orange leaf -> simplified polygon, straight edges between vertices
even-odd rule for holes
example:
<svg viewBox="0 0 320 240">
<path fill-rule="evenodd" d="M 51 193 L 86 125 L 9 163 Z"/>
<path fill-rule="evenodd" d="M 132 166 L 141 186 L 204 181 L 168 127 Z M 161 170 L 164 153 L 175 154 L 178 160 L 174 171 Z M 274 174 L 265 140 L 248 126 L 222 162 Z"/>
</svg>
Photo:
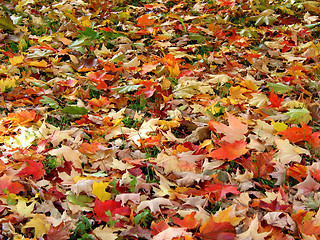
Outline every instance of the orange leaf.
<svg viewBox="0 0 320 240">
<path fill-rule="evenodd" d="M 213 158 L 216 159 L 222 159 L 233 160 L 247 153 L 248 149 L 246 149 L 246 141 L 245 143 L 242 139 L 241 141 L 236 141 L 233 143 L 229 143 L 225 142 L 222 144 L 219 145 L 222 147 L 209 153 L 208 156 Z"/>
<path fill-rule="evenodd" d="M 102 96 L 101 95 L 99 99 L 94 98 L 89 100 L 88 102 L 91 106 L 100 108 L 104 106 L 106 106 L 110 104 L 110 102 L 107 97 Z"/>
<path fill-rule="evenodd" d="M 36 121 L 38 117 L 37 113 L 33 110 L 31 111 L 24 111 L 16 113 L 9 113 L 7 119 L 11 121 L 21 125 L 32 121 Z"/>
<path fill-rule="evenodd" d="M 320 132 L 316 132 L 312 133 L 312 129 L 306 124 L 303 122 L 301 128 L 295 127 L 288 128 L 284 131 L 278 133 L 282 135 L 286 138 L 292 143 L 300 142 L 302 141 L 306 141 L 314 147 L 318 147 L 320 142 L 319 135 L 320 137 Z"/>
<path fill-rule="evenodd" d="M 150 17 L 150 14 L 146 14 L 141 16 L 138 18 L 138 23 L 140 27 L 145 28 L 148 26 L 150 26 L 154 24 L 155 20 L 156 19 L 152 19 L 148 18 Z"/>
<path fill-rule="evenodd" d="M 214 221 L 212 217 L 210 217 L 200 228 L 200 235 L 202 240 L 216 240 L 220 239 L 229 240 L 233 240 L 235 237 L 236 233 L 235 229 L 229 222 L 225 222 L 217 223 Z"/>
<path fill-rule="evenodd" d="M 288 168 L 287 171 L 287 176 L 291 176 L 292 177 L 300 182 L 304 181 L 303 180 L 302 178 L 306 178 L 307 176 L 307 167 L 303 165 L 298 164 L 294 164 L 293 166 Z"/>
<path fill-rule="evenodd" d="M 99 150 L 99 146 L 102 144 L 98 142 L 94 142 L 91 144 L 87 143 L 83 143 L 81 144 L 79 149 L 77 150 L 80 152 L 84 154 L 94 154 Z"/>
<path fill-rule="evenodd" d="M 196 212 L 195 211 L 190 214 L 186 216 L 181 220 L 180 218 L 176 217 L 172 217 L 174 223 L 181 227 L 185 228 L 190 229 L 196 228 L 198 224 L 197 219 L 196 221 L 195 216 Z"/>
</svg>

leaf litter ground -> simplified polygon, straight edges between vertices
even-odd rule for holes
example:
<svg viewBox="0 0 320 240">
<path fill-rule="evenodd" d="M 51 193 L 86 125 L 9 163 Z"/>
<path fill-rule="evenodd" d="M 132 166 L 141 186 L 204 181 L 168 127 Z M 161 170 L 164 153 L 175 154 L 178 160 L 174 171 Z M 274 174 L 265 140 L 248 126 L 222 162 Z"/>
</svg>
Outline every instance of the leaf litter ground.
<svg viewBox="0 0 320 240">
<path fill-rule="evenodd" d="M 209 1 L 63 1 L 6 1 L 1 2 L 0 33 L 0 108 L 1 112 L 0 129 L 0 239 L 98 239 L 102 240 L 123 239 L 320 239 L 320 219 L 319 110 L 320 65 L 319 20 L 320 2 L 298 0 L 276 1 L 217 0 Z"/>
</svg>

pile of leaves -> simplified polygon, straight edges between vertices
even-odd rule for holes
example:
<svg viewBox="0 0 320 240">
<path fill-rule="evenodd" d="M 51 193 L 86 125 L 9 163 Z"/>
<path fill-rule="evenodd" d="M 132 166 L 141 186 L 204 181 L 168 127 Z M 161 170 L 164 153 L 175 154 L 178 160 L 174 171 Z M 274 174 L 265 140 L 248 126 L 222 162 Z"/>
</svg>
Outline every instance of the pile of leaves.
<svg viewBox="0 0 320 240">
<path fill-rule="evenodd" d="M 0 41 L 0 239 L 43 239 L 48 240 L 83 239 L 116 240 L 127 239 L 226 239 L 320 239 L 320 164 L 319 160 L 320 128 L 319 88 L 320 72 L 319 58 L 320 50 L 320 3 L 316 1 L 292 0 L 205 0 L 193 1 L 161 0 L 157 1 L 55 0 L 1 0 Z"/>
</svg>

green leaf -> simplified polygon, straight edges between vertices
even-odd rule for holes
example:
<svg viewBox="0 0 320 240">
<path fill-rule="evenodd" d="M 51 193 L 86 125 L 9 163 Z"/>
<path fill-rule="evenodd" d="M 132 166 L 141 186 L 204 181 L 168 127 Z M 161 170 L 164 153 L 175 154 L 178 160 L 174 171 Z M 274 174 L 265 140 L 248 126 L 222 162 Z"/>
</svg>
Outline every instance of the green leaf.
<svg viewBox="0 0 320 240">
<path fill-rule="evenodd" d="M 277 21 L 277 19 L 273 17 L 267 16 L 261 16 L 259 17 L 258 17 L 255 24 L 256 26 L 260 26 L 264 24 L 268 25 L 272 25 L 273 23 Z"/>
<path fill-rule="evenodd" d="M 135 91 L 140 87 L 143 85 L 140 84 L 138 85 L 128 85 L 120 87 L 113 88 L 113 90 L 117 91 L 118 93 L 122 93 L 121 94 L 130 92 Z"/>
<path fill-rule="evenodd" d="M 192 40 L 196 40 L 198 42 L 196 43 L 201 43 L 205 41 L 205 37 L 199 34 L 189 34 L 189 38 Z"/>
<path fill-rule="evenodd" d="M 293 87 L 286 85 L 282 83 L 275 83 L 267 82 L 267 84 L 275 93 L 279 93 L 281 94 L 289 92 L 293 90 Z"/>
<path fill-rule="evenodd" d="M 100 38 L 99 37 L 99 32 L 94 31 L 92 28 L 85 27 L 85 31 L 78 31 L 82 34 L 81 35 L 86 37 L 92 40 Z"/>
<path fill-rule="evenodd" d="M 68 193 L 67 191 L 67 197 L 66 197 L 68 201 L 76 205 L 78 205 L 82 207 L 84 207 L 88 206 L 87 203 L 90 203 L 94 201 L 94 198 L 92 197 L 90 197 L 86 195 L 81 195 L 77 196 L 77 195 L 69 191 Z"/>
<path fill-rule="evenodd" d="M 7 30 L 13 31 L 15 28 L 15 27 L 12 20 L 9 16 L 3 16 L 5 17 L 0 17 L 0 28 Z"/>
<path fill-rule="evenodd" d="M 50 98 L 46 96 L 42 96 L 42 100 L 41 98 L 40 101 L 42 104 L 50 105 L 49 106 L 55 109 L 59 108 L 59 106 L 58 102 L 57 102 L 51 98 Z"/>
<path fill-rule="evenodd" d="M 110 210 L 106 211 L 105 213 L 109 218 L 109 227 L 112 227 L 110 228 L 114 227 L 114 225 L 120 220 L 112 220 L 112 215 Z"/>
<path fill-rule="evenodd" d="M 70 106 L 67 106 L 63 108 L 61 112 L 71 114 L 75 114 L 84 115 L 89 111 L 83 107 L 79 107 L 74 105 Z"/>
<path fill-rule="evenodd" d="M 143 212 L 142 212 L 138 214 L 134 217 L 134 222 L 135 226 L 138 225 L 141 219 L 148 216 L 149 214 L 149 212 L 144 209 Z"/>
<path fill-rule="evenodd" d="M 69 47 L 71 49 L 77 51 L 81 53 L 84 53 L 85 51 L 83 47 L 84 46 L 88 46 L 92 45 L 92 41 L 85 37 L 81 37 L 83 38 L 78 39 L 70 44 Z"/>
<path fill-rule="evenodd" d="M 240 35 L 245 37 L 252 38 L 259 38 L 259 35 L 256 30 L 252 29 L 242 29 L 239 33 Z"/>
<path fill-rule="evenodd" d="M 292 122 L 297 124 L 301 124 L 303 122 L 307 124 L 308 122 L 312 120 L 312 118 L 308 109 L 304 108 L 300 108 L 302 109 L 288 109 L 288 112 L 284 114 L 290 117 L 289 122 Z"/>
</svg>

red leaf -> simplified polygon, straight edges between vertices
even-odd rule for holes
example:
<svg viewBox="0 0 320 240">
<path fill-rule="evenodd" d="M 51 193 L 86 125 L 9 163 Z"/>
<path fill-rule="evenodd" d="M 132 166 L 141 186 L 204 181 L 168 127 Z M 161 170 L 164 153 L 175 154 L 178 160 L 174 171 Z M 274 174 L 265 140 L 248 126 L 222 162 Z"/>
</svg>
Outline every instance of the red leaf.
<svg viewBox="0 0 320 240">
<path fill-rule="evenodd" d="M 283 98 L 280 98 L 274 93 L 273 88 L 269 96 L 269 101 L 270 99 L 271 105 L 269 106 L 273 107 L 277 107 L 276 108 L 280 107 L 282 102 L 284 98 L 284 96 L 281 97 Z"/>
<path fill-rule="evenodd" d="M 275 199 L 270 202 L 272 203 L 267 203 L 261 200 L 259 204 L 259 207 L 264 209 L 268 211 L 275 212 L 281 210 L 281 211 L 285 211 L 290 207 L 292 206 L 290 205 L 280 205 L 280 203 L 276 200 L 278 199 Z"/>
<path fill-rule="evenodd" d="M 112 215 L 114 218 L 115 214 L 130 216 L 131 211 L 129 207 L 121 207 L 121 202 L 119 202 L 112 200 L 107 200 L 104 202 L 100 201 L 98 198 L 95 200 L 95 204 L 94 211 L 96 214 L 96 220 L 99 221 L 104 221 L 108 223 L 110 218 L 105 214 L 109 209 Z"/>
<path fill-rule="evenodd" d="M 247 158 L 242 158 L 239 162 L 243 167 L 250 170 L 254 175 L 254 177 L 262 177 L 270 173 L 271 171 L 272 173 L 274 169 L 273 165 L 274 165 L 272 156 L 268 153 L 259 153 L 258 155 L 254 154 Z"/>
<path fill-rule="evenodd" d="M 220 144 L 221 146 L 222 147 L 209 153 L 208 156 L 213 158 L 216 159 L 222 159 L 233 160 L 247 153 L 248 149 L 246 149 L 246 144 L 245 142 L 241 140 L 242 141 L 235 141 L 234 143 L 230 143 L 224 142 L 226 143 Z"/>
<path fill-rule="evenodd" d="M 21 170 L 17 175 L 18 176 L 32 175 L 35 180 L 40 180 L 38 179 L 42 178 L 45 173 L 45 170 L 43 168 L 43 164 L 40 162 L 38 162 L 38 163 L 32 160 L 27 160 L 27 164 L 28 166 Z"/>
<path fill-rule="evenodd" d="M 136 96 L 143 95 L 144 95 L 144 99 L 145 97 L 146 99 L 152 97 L 153 93 L 154 95 L 155 89 L 152 87 L 154 86 L 148 86 L 150 87 L 143 88 L 136 92 L 135 94 Z"/>
<path fill-rule="evenodd" d="M 237 187 L 233 185 L 229 185 L 213 184 L 209 183 L 211 184 L 206 186 L 205 185 L 204 190 L 207 195 L 209 193 L 213 195 L 218 195 L 218 200 L 221 201 L 223 197 L 224 198 L 225 198 L 227 194 L 231 193 L 232 194 L 239 195 L 241 192 L 237 190 Z"/>
<path fill-rule="evenodd" d="M 216 223 L 210 216 L 209 220 L 204 223 L 200 228 L 200 235 L 202 240 L 221 240 L 219 239 L 227 240 L 231 240 L 235 239 L 236 232 L 234 226 L 233 226 L 228 222 Z"/>
<path fill-rule="evenodd" d="M 11 181 L 11 177 L 7 176 L 8 175 L 3 175 L 0 179 L 0 195 L 6 194 L 2 191 L 6 189 L 10 192 L 9 193 L 17 194 L 22 191 L 24 191 L 24 186 L 18 182 L 13 182 Z"/>
</svg>

